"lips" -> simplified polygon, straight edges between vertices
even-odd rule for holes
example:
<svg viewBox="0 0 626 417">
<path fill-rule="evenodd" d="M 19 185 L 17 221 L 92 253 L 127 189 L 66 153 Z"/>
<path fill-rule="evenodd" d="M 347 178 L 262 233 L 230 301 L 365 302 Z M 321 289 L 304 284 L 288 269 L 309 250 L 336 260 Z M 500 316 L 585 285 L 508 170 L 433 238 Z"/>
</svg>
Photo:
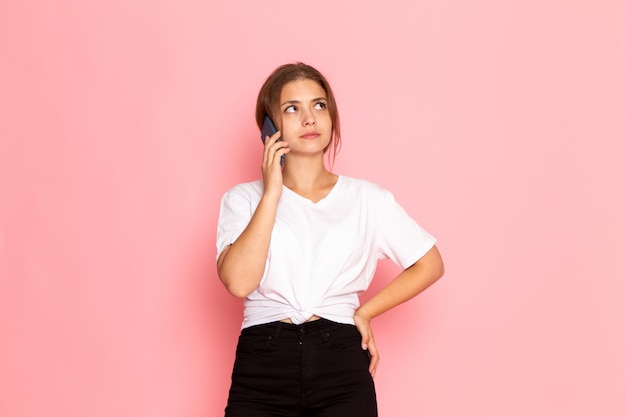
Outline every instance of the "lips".
<svg viewBox="0 0 626 417">
<path fill-rule="evenodd" d="M 313 132 L 307 132 L 299 137 L 303 138 L 301 139 L 310 140 L 316 139 L 321 135 L 317 132 L 311 131 Z"/>
</svg>

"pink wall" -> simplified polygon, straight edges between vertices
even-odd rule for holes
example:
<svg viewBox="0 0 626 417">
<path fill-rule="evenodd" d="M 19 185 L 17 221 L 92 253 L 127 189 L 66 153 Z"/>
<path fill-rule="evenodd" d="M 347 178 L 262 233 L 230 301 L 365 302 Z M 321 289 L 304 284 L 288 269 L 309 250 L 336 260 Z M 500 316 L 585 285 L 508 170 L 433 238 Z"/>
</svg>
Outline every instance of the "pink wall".
<svg viewBox="0 0 626 417">
<path fill-rule="evenodd" d="M 0 13 L 0 413 L 1 417 L 219 416 L 224 406 L 241 314 L 241 301 L 229 297 L 216 278 L 214 237 L 219 198 L 233 184 L 258 177 L 261 146 L 253 119 L 254 99 L 261 82 L 276 65 L 300 59 L 321 68 L 334 86 L 341 110 L 345 146 L 335 166 L 337 173 L 368 178 L 392 190 L 403 205 L 437 238 L 447 266 L 447 276 L 419 298 L 377 319 L 374 324 L 382 361 L 377 377 L 381 416 L 623 416 L 626 412 L 626 268 L 623 261 L 626 238 L 626 10 L 624 1 L 386 1 L 384 10 L 359 2 L 237 2 L 112 0 L 103 8 L 95 1 L 3 1 Z M 383 262 L 377 277 L 377 288 L 398 269 Z"/>
</svg>

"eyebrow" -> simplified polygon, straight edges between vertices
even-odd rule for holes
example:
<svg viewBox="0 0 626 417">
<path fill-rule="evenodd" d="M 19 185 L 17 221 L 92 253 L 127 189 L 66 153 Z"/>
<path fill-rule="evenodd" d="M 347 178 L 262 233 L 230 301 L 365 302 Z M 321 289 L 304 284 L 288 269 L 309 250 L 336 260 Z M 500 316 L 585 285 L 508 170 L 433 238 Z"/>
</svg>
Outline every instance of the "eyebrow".
<svg viewBox="0 0 626 417">
<path fill-rule="evenodd" d="M 302 101 L 296 100 L 289 100 L 279 105 L 282 107 L 286 105 L 298 104 Z M 328 101 L 329 100 L 325 97 L 316 97 L 318 98 L 311 99 L 310 102 Z"/>
</svg>

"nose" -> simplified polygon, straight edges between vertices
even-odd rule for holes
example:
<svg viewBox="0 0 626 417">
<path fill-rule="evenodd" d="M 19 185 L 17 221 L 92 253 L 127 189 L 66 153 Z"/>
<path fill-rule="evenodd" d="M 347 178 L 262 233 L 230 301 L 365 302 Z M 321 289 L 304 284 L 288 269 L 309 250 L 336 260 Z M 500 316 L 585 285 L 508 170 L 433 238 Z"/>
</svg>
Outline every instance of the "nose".
<svg viewBox="0 0 626 417">
<path fill-rule="evenodd" d="M 316 123 L 316 121 L 314 113 L 310 110 L 303 112 L 303 125 L 306 126 L 314 126 Z"/>
</svg>

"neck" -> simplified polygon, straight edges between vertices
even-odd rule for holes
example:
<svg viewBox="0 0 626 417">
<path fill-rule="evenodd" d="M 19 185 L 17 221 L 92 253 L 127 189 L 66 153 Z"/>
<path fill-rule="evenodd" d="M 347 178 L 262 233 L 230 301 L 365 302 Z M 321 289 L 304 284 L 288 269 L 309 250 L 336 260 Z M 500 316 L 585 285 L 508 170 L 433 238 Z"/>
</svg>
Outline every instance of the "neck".
<svg viewBox="0 0 626 417">
<path fill-rule="evenodd" d="M 318 200 L 324 197 L 332 189 L 336 182 L 338 177 L 327 169 L 323 163 L 323 159 L 315 160 L 297 160 L 293 159 L 286 163 L 283 172 L 283 182 L 286 187 L 299 194 L 313 200 Z"/>
</svg>

